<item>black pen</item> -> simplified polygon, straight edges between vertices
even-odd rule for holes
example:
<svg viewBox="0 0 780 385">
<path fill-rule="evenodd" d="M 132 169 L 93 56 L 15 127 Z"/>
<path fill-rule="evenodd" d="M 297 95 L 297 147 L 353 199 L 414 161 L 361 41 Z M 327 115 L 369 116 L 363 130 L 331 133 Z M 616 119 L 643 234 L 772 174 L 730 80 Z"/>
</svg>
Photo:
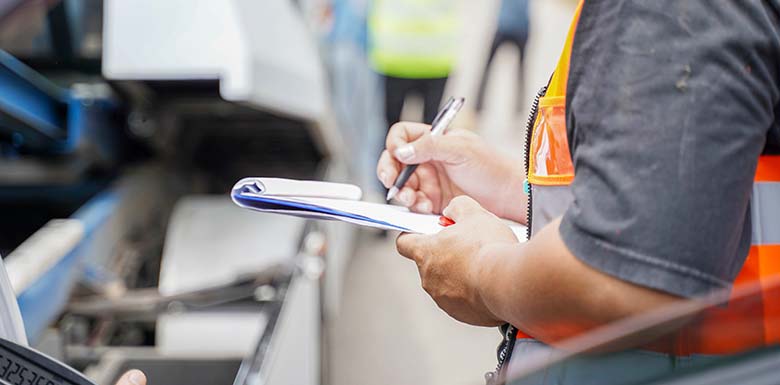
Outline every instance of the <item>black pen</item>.
<svg viewBox="0 0 780 385">
<path fill-rule="evenodd" d="M 457 98 L 453 98 L 451 97 L 441 110 L 438 112 L 431 125 L 431 135 L 443 135 L 454 119 L 456 114 L 462 107 L 465 101 L 463 97 Z M 403 187 L 419 165 L 406 165 L 388 192 L 386 199 L 388 201 L 394 198 Z"/>
</svg>

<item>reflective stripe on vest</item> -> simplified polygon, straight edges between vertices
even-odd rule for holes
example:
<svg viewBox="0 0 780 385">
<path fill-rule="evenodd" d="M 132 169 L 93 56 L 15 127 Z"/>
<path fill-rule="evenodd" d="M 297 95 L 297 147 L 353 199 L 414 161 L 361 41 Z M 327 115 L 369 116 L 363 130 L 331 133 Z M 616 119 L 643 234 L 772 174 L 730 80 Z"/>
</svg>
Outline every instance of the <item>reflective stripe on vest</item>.
<svg viewBox="0 0 780 385">
<path fill-rule="evenodd" d="M 456 59 L 458 34 L 458 19 L 457 4 L 451 0 L 377 0 L 374 4 L 368 23 L 370 38 L 370 46 L 369 57 L 376 72 L 391 76 L 407 78 L 438 78 L 448 76 Z"/>
<path fill-rule="evenodd" d="M 575 175 L 567 139 L 565 105 L 570 56 L 577 22 L 582 6 L 581 2 L 576 13 L 562 54 L 545 96 L 541 98 L 529 148 L 528 180 L 532 189 L 532 234 L 537 232 L 552 220 L 563 215 L 572 200 L 572 195 L 569 186 Z M 755 301 L 738 301 L 725 307 L 708 310 L 694 321 L 668 337 L 647 345 L 647 349 L 678 355 L 703 354 L 724 354 L 735 353 L 767 345 L 780 343 L 780 290 L 767 288 Z M 753 230 L 752 245 L 743 266 L 734 282 L 735 287 L 759 282 L 766 288 L 768 278 L 780 276 L 780 156 L 763 156 L 759 158 L 751 202 L 751 217 Z M 520 331 L 516 338 L 533 338 Z"/>
</svg>

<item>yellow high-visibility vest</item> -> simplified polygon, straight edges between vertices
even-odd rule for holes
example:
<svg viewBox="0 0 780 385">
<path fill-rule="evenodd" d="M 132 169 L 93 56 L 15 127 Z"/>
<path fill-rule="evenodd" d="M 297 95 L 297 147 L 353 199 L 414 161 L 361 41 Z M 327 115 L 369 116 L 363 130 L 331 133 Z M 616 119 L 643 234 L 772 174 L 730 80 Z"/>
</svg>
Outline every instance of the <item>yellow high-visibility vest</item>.
<svg viewBox="0 0 780 385">
<path fill-rule="evenodd" d="M 455 62 L 459 27 L 458 0 L 375 0 L 373 7 L 368 19 L 369 37 L 369 57 L 374 70 L 385 75 L 406 78 L 438 78 L 448 76 Z"/>
</svg>

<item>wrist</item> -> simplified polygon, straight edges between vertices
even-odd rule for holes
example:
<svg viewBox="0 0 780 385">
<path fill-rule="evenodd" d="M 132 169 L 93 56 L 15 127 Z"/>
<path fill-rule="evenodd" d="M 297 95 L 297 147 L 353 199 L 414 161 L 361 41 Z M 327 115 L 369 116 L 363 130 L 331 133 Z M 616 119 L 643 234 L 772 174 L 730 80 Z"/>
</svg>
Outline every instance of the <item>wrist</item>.
<svg viewBox="0 0 780 385">
<path fill-rule="evenodd" d="M 509 158 L 505 158 L 503 166 L 505 178 L 501 179 L 502 187 L 500 197 L 501 206 L 499 217 L 523 224 L 527 223 L 527 197 L 524 191 L 524 186 L 525 174 L 522 166 L 522 162 Z"/>
<path fill-rule="evenodd" d="M 493 311 L 490 306 L 490 297 L 495 291 L 492 287 L 494 280 L 494 273 L 501 257 L 497 252 L 496 244 L 488 244 L 480 247 L 477 252 L 472 265 L 472 284 L 475 294 L 475 301 L 479 303 L 492 318 L 501 323 L 505 321 Z"/>
</svg>

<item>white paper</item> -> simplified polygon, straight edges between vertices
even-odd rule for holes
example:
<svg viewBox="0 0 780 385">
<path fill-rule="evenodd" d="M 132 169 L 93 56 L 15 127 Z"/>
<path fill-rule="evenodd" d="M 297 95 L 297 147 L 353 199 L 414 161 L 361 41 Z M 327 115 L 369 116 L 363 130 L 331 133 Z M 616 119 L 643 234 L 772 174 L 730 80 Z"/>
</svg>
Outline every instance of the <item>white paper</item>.
<svg viewBox="0 0 780 385">
<path fill-rule="evenodd" d="M 355 200 L 314 197 L 314 192 L 319 190 L 317 183 L 327 184 L 330 189 L 339 184 L 323 182 L 307 181 L 308 186 L 313 190 L 306 192 L 306 196 L 292 196 L 282 191 L 261 190 L 241 191 L 249 183 L 262 182 L 267 178 L 248 178 L 241 181 L 233 188 L 233 199 L 235 203 L 242 207 L 258 211 L 320 219 L 337 220 L 376 228 L 424 234 L 434 234 L 445 228 L 439 224 L 440 215 L 434 215 L 414 213 L 405 208 L 399 206 Z M 520 241 L 526 241 L 526 227 L 512 222 L 510 227 Z M 252 202 L 243 202 L 241 198 L 260 198 L 277 206 L 273 208 L 261 207 Z M 294 207 L 295 203 L 312 207 L 307 209 Z M 277 183 L 274 187 L 283 186 Z M 272 186 L 268 182 L 265 187 Z"/>
<path fill-rule="evenodd" d="M 349 184 L 318 181 L 299 180 L 279 178 L 246 178 L 239 181 L 236 186 L 254 185 L 259 194 L 266 196 L 310 197 L 352 200 L 360 200 L 362 196 L 362 191 L 358 186 Z"/>
</svg>

